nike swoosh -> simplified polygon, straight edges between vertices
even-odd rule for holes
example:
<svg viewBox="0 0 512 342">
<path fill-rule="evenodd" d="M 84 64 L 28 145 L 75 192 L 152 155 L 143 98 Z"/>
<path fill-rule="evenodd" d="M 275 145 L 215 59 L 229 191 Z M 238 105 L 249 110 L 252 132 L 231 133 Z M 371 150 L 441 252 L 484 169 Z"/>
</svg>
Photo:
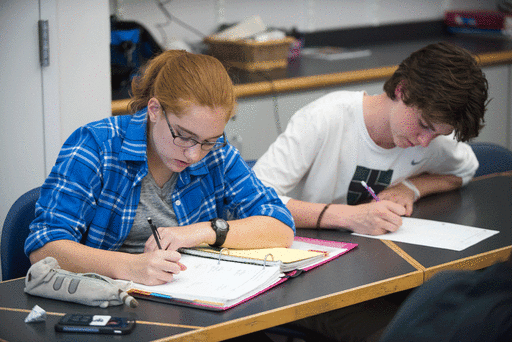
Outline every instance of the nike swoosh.
<svg viewBox="0 0 512 342">
<path fill-rule="evenodd" d="M 419 164 L 427 160 L 429 158 L 425 158 L 421 159 L 418 161 L 413 160 L 411 161 L 411 165 L 414 166 Z"/>
</svg>

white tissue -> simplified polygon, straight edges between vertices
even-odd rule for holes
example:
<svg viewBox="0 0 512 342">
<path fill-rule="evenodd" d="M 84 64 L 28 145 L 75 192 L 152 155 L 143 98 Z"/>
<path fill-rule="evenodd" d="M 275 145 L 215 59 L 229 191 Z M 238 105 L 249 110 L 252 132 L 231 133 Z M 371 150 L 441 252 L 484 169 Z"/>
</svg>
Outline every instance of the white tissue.
<svg viewBox="0 0 512 342">
<path fill-rule="evenodd" d="M 32 310 L 29 314 L 25 319 L 25 323 L 29 323 L 42 322 L 46 321 L 47 316 L 46 311 L 37 305 L 35 305 Z"/>
<path fill-rule="evenodd" d="M 258 34 L 254 36 L 254 40 L 258 42 L 262 42 L 276 40 L 280 40 L 285 38 L 286 34 L 283 32 L 279 30 L 271 30 L 273 31 L 269 31 L 262 33 Z"/>
<path fill-rule="evenodd" d="M 266 26 L 258 15 L 255 15 L 244 20 L 236 25 L 226 29 L 212 36 L 218 39 L 236 40 L 240 39 L 244 39 L 255 35 L 263 32 L 267 30 Z"/>
</svg>

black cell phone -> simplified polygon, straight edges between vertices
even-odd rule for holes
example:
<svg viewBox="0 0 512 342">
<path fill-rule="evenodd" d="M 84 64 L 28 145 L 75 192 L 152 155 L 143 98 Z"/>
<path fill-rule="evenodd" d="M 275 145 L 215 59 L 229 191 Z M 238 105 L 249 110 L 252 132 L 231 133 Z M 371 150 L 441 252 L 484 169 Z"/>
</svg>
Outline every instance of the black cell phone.
<svg viewBox="0 0 512 342">
<path fill-rule="evenodd" d="M 135 320 L 131 318 L 119 317 L 114 317 L 107 315 L 68 314 L 67 314 L 58 321 L 55 326 L 55 330 L 59 332 L 99 333 L 100 334 L 120 334 L 118 335 L 128 334 L 135 328 Z"/>
</svg>

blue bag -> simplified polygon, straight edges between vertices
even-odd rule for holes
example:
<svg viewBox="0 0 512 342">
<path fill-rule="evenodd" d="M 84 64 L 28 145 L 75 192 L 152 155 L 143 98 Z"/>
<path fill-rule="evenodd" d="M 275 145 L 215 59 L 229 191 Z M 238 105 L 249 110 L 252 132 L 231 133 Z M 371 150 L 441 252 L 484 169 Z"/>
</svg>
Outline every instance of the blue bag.
<svg viewBox="0 0 512 342">
<path fill-rule="evenodd" d="M 120 21 L 115 16 L 111 16 L 111 43 L 110 47 L 111 53 L 111 74 L 113 99 L 125 98 L 129 97 L 128 91 L 130 88 L 131 80 L 137 73 L 140 67 L 144 65 L 149 59 L 164 51 L 148 30 L 142 25 L 133 21 Z"/>
</svg>

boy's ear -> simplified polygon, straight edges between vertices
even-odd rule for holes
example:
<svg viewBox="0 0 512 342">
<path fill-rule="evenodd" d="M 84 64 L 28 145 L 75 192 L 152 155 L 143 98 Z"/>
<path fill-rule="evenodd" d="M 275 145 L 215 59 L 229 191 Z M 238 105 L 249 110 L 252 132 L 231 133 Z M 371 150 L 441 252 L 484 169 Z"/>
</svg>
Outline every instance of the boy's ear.
<svg viewBox="0 0 512 342">
<path fill-rule="evenodd" d="M 398 83 L 398 84 L 395 89 L 395 98 L 399 100 L 401 100 L 403 95 L 403 90 L 404 90 L 403 86 L 403 82 Z"/>
</svg>

